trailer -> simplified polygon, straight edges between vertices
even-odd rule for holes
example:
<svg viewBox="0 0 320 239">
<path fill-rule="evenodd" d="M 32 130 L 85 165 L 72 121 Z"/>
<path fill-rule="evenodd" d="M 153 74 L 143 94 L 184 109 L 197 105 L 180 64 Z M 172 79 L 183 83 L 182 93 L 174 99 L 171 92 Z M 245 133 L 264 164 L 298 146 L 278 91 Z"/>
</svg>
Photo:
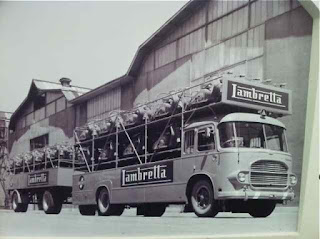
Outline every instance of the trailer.
<svg viewBox="0 0 320 239">
<path fill-rule="evenodd" d="M 7 181 L 7 189 L 11 199 L 12 207 L 15 212 L 26 212 L 29 204 L 34 204 L 38 205 L 38 209 L 43 210 L 47 214 L 59 214 L 63 203 L 72 203 L 67 200 L 71 198 L 72 188 L 73 161 L 69 159 L 58 158 L 53 160 L 46 160 L 43 162 L 37 162 L 34 160 L 32 165 L 29 165 L 24 162 L 20 167 L 15 165 L 9 170 L 9 175 Z"/>
<path fill-rule="evenodd" d="M 60 213 L 62 203 L 71 203 L 79 206 L 79 211 L 83 215 L 121 215 L 126 207 L 137 207 L 137 214 L 147 216 L 162 216 L 169 204 L 185 204 L 185 212 L 193 212 L 200 217 L 213 217 L 220 212 L 248 213 L 254 217 L 266 217 L 272 213 L 277 203 L 285 203 L 294 198 L 294 187 L 298 181 L 292 170 L 292 158 L 288 149 L 285 126 L 276 118 L 291 114 L 291 91 L 286 89 L 243 79 L 239 76 L 223 75 L 208 80 L 202 84 L 168 93 L 149 103 L 140 105 L 129 111 L 112 111 L 108 118 L 96 120 L 74 130 L 75 143 L 72 148 L 72 156 L 67 160 L 58 157 L 57 167 L 42 168 L 49 163 L 47 159 L 39 170 L 35 165 L 32 171 L 12 173 L 9 191 L 12 197 L 14 211 L 25 211 L 28 203 L 40 203 L 47 214 Z"/>
</svg>

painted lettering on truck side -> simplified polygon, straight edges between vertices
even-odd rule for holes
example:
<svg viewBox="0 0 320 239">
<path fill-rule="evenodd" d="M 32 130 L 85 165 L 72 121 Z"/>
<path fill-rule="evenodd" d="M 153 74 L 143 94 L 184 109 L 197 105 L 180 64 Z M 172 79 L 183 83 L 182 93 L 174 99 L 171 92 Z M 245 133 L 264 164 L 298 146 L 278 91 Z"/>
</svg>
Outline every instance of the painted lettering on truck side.
<svg viewBox="0 0 320 239">
<path fill-rule="evenodd" d="M 48 184 L 49 180 L 49 172 L 42 172 L 40 173 L 29 174 L 28 177 L 28 186 L 39 185 L 44 185 Z"/>
<path fill-rule="evenodd" d="M 140 166 L 124 169 L 121 170 L 121 187 L 125 187 L 132 186 L 152 184 L 159 183 L 168 183 L 173 181 L 173 163 L 174 162 L 170 161 L 168 162 L 164 162 L 157 164 Z"/>
</svg>

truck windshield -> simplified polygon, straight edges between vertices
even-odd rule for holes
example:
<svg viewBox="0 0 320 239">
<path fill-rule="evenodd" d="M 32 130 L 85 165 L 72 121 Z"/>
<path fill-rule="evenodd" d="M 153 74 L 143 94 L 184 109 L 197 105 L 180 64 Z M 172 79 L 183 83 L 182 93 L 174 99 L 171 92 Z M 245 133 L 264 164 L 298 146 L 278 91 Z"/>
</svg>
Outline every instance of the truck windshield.
<svg viewBox="0 0 320 239">
<path fill-rule="evenodd" d="M 267 124 L 248 122 L 230 122 L 226 123 L 223 123 L 218 126 L 220 138 L 220 146 L 223 148 L 235 147 L 244 148 L 254 148 L 267 149 L 279 151 L 288 152 L 285 136 L 285 129 L 281 127 L 273 125 Z"/>
</svg>

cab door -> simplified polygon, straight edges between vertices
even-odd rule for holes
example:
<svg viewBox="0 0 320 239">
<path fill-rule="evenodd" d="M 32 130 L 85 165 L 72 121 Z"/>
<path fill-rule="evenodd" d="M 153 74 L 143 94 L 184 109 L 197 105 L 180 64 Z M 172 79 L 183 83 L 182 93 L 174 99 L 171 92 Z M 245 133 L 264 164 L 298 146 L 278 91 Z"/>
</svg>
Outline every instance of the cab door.
<svg viewBox="0 0 320 239">
<path fill-rule="evenodd" d="M 184 132 L 184 145 L 182 154 L 181 165 L 181 171 L 179 172 L 179 176 L 182 182 L 187 183 L 187 182 L 193 173 L 194 174 L 195 163 L 196 151 L 195 145 L 196 137 L 195 139 L 196 134 L 196 130 L 196 128 L 189 129 Z"/>
<path fill-rule="evenodd" d="M 214 125 L 211 125 L 211 124 L 206 126 L 196 129 L 195 140 L 195 152 L 196 154 L 194 166 L 194 172 L 197 173 L 203 172 L 209 174 L 214 177 L 219 159 L 219 155 L 217 151 L 217 143 L 215 129 Z"/>
</svg>

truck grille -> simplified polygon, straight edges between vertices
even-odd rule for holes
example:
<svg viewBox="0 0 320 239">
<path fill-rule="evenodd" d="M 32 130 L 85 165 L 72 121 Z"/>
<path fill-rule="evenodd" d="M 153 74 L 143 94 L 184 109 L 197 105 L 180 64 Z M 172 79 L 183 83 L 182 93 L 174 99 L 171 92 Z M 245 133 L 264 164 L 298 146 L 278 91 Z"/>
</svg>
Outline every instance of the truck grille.
<svg viewBox="0 0 320 239">
<path fill-rule="evenodd" d="M 260 188 L 283 188 L 287 187 L 288 179 L 288 172 L 287 174 L 288 169 L 286 165 L 284 163 L 266 160 L 261 160 L 256 162 L 251 165 L 250 182 L 253 187 Z"/>
</svg>

